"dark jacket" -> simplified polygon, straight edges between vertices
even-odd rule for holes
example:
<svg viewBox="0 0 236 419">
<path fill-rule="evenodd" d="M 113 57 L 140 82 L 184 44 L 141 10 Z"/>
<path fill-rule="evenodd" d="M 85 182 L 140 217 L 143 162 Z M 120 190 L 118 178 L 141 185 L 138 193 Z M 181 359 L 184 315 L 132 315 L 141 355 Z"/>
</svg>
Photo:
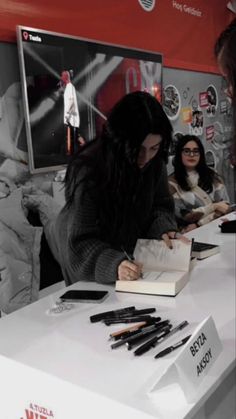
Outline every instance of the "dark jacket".
<svg viewBox="0 0 236 419">
<path fill-rule="evenodd" d="M 72 204 L 63 208 L 57 219 L 55 231 L 60 261 L 64 277 L 67 285 L 80 280 L 93 281 L 100 283 L 114 283 L 117 279 L 118 266 L 126 257 L 122 251 L 122 247 L 132 253 L 138 238 L 149 238 L 160 239 L 164 232 L 177 230 L 174 215 L 174 207 L 173 200 L 169 193 L 168 188 L 166 168 L 164 163 L 159 162 L 159 167 L 150 164 L 142 173 L 142 186 L 140 195 L 133 209 L 133 215 L 127 224 L 130 225 L 128 237 L 121 237 L 118 226 L 117 234 L 110 235 L 111 229 L 109 223 L 101 228 L 99 217 L 98 200 L 96 193 L 90 189 L 86 190 L 86 182 L 81 183 L 77 190 Z"/>
</svg>

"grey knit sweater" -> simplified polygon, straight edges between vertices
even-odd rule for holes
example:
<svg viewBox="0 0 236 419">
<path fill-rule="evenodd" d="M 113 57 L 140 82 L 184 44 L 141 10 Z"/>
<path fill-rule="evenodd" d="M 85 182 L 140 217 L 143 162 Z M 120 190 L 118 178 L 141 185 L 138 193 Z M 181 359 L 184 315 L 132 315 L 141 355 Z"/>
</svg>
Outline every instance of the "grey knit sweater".
<svg viewBox="0 0 236 419">
<path fill-rule="evenodd" d="M 82 185 L 78 187 L 72 204 L 64 207 L 57 218 L 55 231 L 59 255 L 60 262 L 66 284 L 69 285 L 80 280 L 87 281 L 95 281 L 99 283 L 114 283 L 117 279 L 118 267 L 122 260 L 126 259 L 122 251 L 120 242 L 116 242 L 116 237 L 113 237 L 112 244 L 111 243 L 109 232 L 109 224 L 101 231 L 98 213 L 97 203 L 92 192 L 82 193 L 86 187 L 85 181 Z M 141 201 L 136 219 L 138 219 L 140 224 L 139 233 L 133 231 L 133 249 L 138 238 L 151 238 L 160 239 L 164 232 L 177 230 L 174 214 L 174 207 L 173 200 L 169 193 L 168 188 L 166 168 L 164 163 L 160 162 L 158 167 L 150 166 L 144 173 L 143 185 L 144 185 Z M 145 206 L 145 213 L 141 210 Z M 141 206 L 144 201 L 147 205 Z M 129 251 L 134 250 L 129 247 Z"/>
</svg>

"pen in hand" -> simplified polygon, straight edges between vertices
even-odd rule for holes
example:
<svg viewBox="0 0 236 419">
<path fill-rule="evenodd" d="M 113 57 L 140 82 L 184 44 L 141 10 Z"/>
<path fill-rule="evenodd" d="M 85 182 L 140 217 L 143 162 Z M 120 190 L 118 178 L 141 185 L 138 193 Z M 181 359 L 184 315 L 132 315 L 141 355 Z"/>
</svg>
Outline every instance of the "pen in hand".
<svg viewBox="0 0 236 419">
<path fill-rule="evenodd" d="M 126 250 L 125 251 L 124 247 L 122 247 L 122 250 L 128 261 L 129 261 L 135 264 L 135 259 L 133 255 L 128 254 Z M 143 278 L 143 274 L 140 270 L 140 278 Z M 136 265 L 138 265 L 137 262 Z"/>
</svg>

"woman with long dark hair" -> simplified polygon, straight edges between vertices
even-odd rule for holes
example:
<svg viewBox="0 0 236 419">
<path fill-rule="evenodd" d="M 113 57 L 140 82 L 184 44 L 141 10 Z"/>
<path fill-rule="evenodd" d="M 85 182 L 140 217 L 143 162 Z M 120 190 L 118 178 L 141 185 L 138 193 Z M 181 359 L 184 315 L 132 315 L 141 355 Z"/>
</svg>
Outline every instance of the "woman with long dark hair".
<svg viewBox="0 0 236 419">
<path fill-rule="evenodd" d="M 177 222 L 182 233 L 192 230 L 230 211 L 229 198 L 226 189 L 219 175 L 206 164 L 204 148 L 199 138 L 193 135 L 184 135 L 178 139 L 176 146 L 173 163 L 174 167 L 174 173 L 168 177 L 170 190 L 175 202 L 175 211 Z"/>
<path fill-rule="evenodd" d="M 87 280 L 108 283 L 114 282 L 118 279 L 123 280 L 134 280 L 139 278 L 141 273 L 141 266 L 127 259 L 124 252 L 132 254 L 138 238 L 147 238 L 164 239 L 169 246 L 170 238 L 174 238 L 177 227 L 175 221 L 173 200 L 169 193 L 165 163 L 172 137 L 172 127 L 159 102 L 150 94 L 143 92 L 133 92 L 125 96 L 114 106 L 104 126 L 100 137 L 84 146 L 68 167 L 65 182 L 66 205 L 57 219 L 56 228 L 57 242 L 62 270 L 67 284 L 80 280 Z"/>
</svg>

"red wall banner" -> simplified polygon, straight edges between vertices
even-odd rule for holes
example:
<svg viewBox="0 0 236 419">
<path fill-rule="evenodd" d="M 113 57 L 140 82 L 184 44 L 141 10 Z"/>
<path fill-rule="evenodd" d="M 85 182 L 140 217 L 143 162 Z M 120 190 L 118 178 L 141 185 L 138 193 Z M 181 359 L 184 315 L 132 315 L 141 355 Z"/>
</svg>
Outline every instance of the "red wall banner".
<svg viewBox="0 0 236 419">
<path fill-rule="evenodd" d="M 233 14 L 226 8 L 228 0 L 125 0 L 71 0 L 67 3 L 63 0 L 0 0 L 0 40 L 5 41 L 16 42 L 16 25 L 21 25 L 63 33 L 124 46 L 159 52 L 164 55 L 164 66 L 207 72 L 217 73 L 218 71 L 213 54 L 213 46 L 218 35 L 232 18 Z"/>
</svg>

